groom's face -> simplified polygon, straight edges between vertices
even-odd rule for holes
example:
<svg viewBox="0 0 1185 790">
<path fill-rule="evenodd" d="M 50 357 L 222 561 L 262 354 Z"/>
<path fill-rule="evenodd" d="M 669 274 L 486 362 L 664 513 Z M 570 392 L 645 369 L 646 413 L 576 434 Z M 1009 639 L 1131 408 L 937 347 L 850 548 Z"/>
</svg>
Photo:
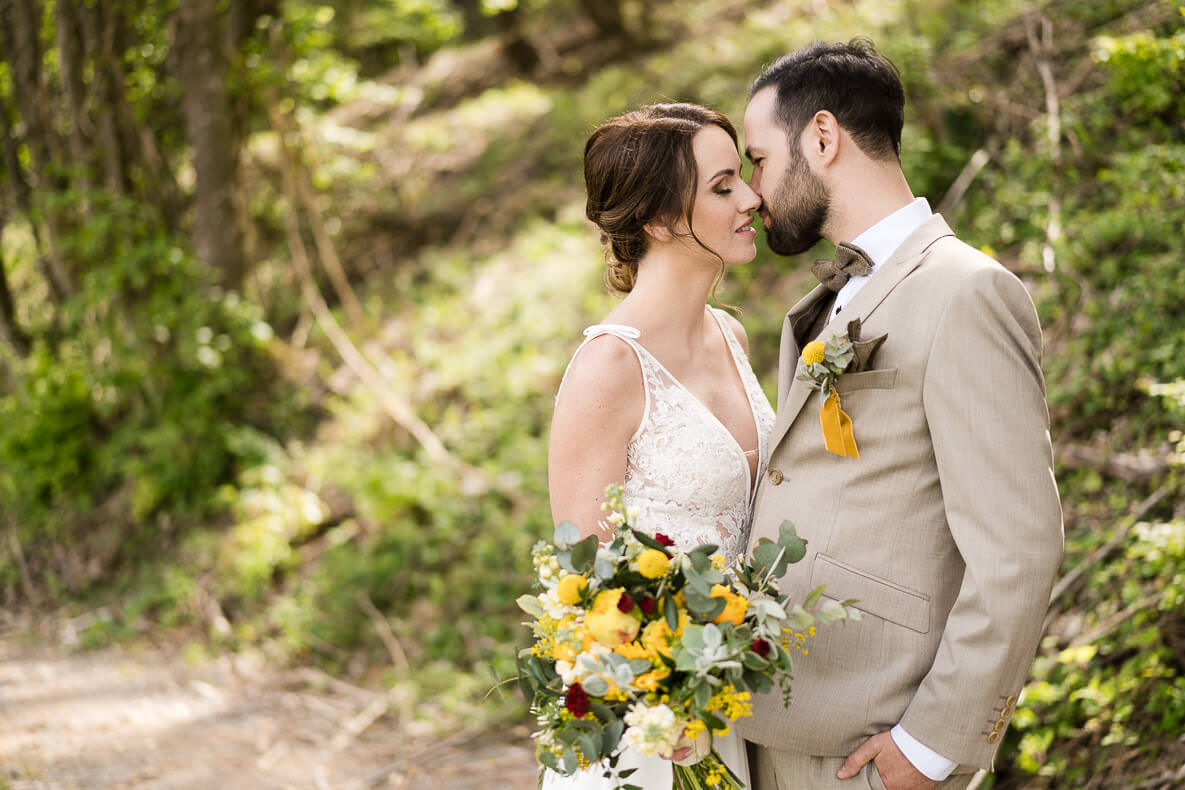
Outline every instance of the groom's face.
<svg viewBox="0 0 1185 790">
<path fill-rule="evenodd" d="M 830 197 L 828 188 L 810 168 L 802 152 L 800 139 L 789 139 L 784 128 L 776 117 L 776 89 L 768 87 L 754 95 L 746 111 L 744 126 L 747 155 L 754 165 L 750 186 L 762 197 L 763 203 L 760 213 L 766 232 L 767 246 L 778 255 L 794 255 L 808 250 L 821 238 L 823 226 L 828 216 Z"/>
</svg>

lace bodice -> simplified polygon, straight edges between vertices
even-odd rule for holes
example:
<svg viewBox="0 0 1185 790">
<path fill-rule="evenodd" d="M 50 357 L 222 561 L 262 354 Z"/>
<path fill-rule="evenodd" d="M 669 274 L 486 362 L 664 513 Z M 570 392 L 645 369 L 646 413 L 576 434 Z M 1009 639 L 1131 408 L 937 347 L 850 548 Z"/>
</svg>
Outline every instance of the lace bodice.
<svg viewBox="0 0 1185 790">
<path fill-rule="evenodd" d="M 585 343 L 604 334 L 613 334 L 632 347 L 640 363 L 645 391 L 645 407 L 640 424 L 628 443 L 623 499 L 628 509 L 637 509 L 637 527 L 649 533 L 661 532 L 675 541 L 676 548 L 682 552 L 706 543 L 716 544 L 728 562 L 744 551 L 748 534 L 755 480 L 764 474 L 775 416 L 737 339 L 724 322 L 720 311 L 712 309 L 745 389 L 756 427 L 758 465 L 755 479 L 744 451 L 726 427 L 639 342 L 641 335 L 636 328 L 617 325 L 595 325 L 585 330 Z"/>
</svg>

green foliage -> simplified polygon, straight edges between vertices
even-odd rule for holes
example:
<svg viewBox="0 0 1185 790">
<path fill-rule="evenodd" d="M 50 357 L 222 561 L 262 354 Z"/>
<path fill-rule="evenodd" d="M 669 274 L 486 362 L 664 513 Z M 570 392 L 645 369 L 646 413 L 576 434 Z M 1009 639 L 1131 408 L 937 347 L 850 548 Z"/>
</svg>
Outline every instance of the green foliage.
<svg viewBox="0 0 1185 790">
<path fill-rule="evenodd" d="M 207 511 L 218 484 L 231 474 L 237 456 L 230 441 L 237 425 L 267 426 L 289 414 L 287 399 L 271 384 L 273 365 L 266 348 L 272 331 L 252 304 L 215 286 L 207 271 L 153 223 L 142 206 L 91 194 L 91 214 L 63 244 L 63 251 L 78 260 L 95 261 L 58 315 L 58 325 L 43 333 L 28 360 L 14 361 L 16 387 L 0 396 L 0 489 L 8 517 L 29 554 L 48 556 L 46 542 L 68 544 L 79 536 L 82 555 L 89 562 L 87 528 L 126 530 L 125 538 L 149 540 L 148 528 L 168 513 Z M 94 570 L 80 577 L 69 563 L 51 562 L 43 571 L 75 590 L 93 580 Z M 115 546 L 100 551 L 103 564 L 116 557 Z"/>
<path fill-rule="evenodd" d="M 58 243 L 80 272 L 78 293 L 55 313 L 20 225 L 6 227 L 5 256 L 23 325 L 40 339 L 26 361 L 5 353 L 0 368 L 0 525 L 12 524 L 34 576 L 58 596 L 105 581 L 113 615 L 87 627 L 88 644 L 162 625 L 203 627 L 223 646 L 263 643 L 281 657 L 309 658 L 358 674 L 390 660 L 367 602 L 375 604 L 406 654 L 419 701 L 436 695 L 462 706 L 514 671 L 512 644 L 523 639 L 513 601 L 530 584 L 529 546 L 552 531 L 546 492 L 546 437 L 555 391 L 582 327 L 599 319 L 613 302 L 600 288 L 601 253 L 584 219 L 579 157 L 586 134 L 601 120 L 642 103 L 678 100 L 707 102 L 740 123 L 748 82 L 766 62 L 802 43 L 867 34 L 899 64 L 909 95 L 902 161 L 913 189 L 936 204 L 978 149 L 990 159 L 947 216 L 960 235 L 1020 273 L 1034 295 L 1046 334 L 1045 365 L 1054 441 L 1160 458 L 1181 457 L 1185 361 L 1180 334 L 1185 287 L 1180 219 L 1185 208 L 1185 19 L 1176 2 L 1058 0 L 1040 7 L 1052 23 L 1061 135 L 1051 147 L 1046 97 L 1025 25 L 1041 23 L 1032 2 L 958 3 L 757 4 L 741 16 L 690 0 L 653 5 L 659 46 L 622 55 L 563 38 L 579 10 L 567 2 L 484 3 L 487 13 L 517 5 L 533 41 L 559 45 L 545 78 L 485 72 L 482 48 L 448 50 L 461 36 L 460 14 L 444 0 L 402 0 L 365 4 L 287 0 L 277 21 L 283 52 L 258 36 L 244 45 L 235 99 L 256 108 L 278 96 L 314 143 L 304 154 L 368 316 L 351 331 L 391 388 L 476 478 L 434 461 L 344 367 L 317 328 L 288 347 L 307 327 L 278 232 L 289 208 L 274 184 L 275 137 L 257 113 L 241 198 L 257 230 L 257 266 L 245 296 L 223 293 L 150 206 L 38 187 L 39 202 L 80 221 Z M 1058 611 L 997 767 L 1002 781 L 1024 786 L 1079 787 L 1117 754 L 1136 756 L 1119 786 L 1148 766 L 1184 757 L 1175 741 L 1185 724 L 1180 463 L 1132 484 L 1098 466 L 1058 468 L 1067 524 L 1066 569 L 1082 566 L 1155 489 L 1169 492 L 1113 553 L 1094 562 Z M 179 85 L 168 76 L 167 3 L 128 16 L 134 46 L 124 56 L 130 108 L 164 146 L 164 158 L 185 175 Z M 743 305 L 755 368 L 772 396 L 782 315 L 809 286 L 806 256 L 786 260 L 766 252 L 730 272 L 720 298 Z M 299 375 L 320 408 L 317 432 L 280 369 Z M 0 592 L 21 589 L 18 558 L 0 553 Z M 408 79 L 369 78 L 412 59 L 441 56 Z M 0 91 L 10 101 L 7 66 L 0 62 Z M 52 14 L 45 14 L 43 39 L 52 51 Z"/>
</svg>

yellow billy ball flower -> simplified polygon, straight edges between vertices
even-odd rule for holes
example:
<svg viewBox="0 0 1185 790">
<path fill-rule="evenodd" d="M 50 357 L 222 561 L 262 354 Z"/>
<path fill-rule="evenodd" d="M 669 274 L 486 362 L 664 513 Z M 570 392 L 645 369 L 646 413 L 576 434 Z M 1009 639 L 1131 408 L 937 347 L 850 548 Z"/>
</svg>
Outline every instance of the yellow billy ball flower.
<svg viewBox="0 0 1185 790">
<path fill-rule="evenodd" d="M 825 358 L 825 348 L 824 343 L 816 340 L 808 343 L 803 349 L 801 355 L 804 364 L 808 365 L 818 364 L 823 362 Z"/>
<path fill-rule="evenodd" d="M 656 549 L 647 549 L 639 555 L 637 561 L 639 573 L 649 579 L 657 579 L 666 574 L 670 566 L 670 560 L 664 552 Z"/>
<path fill-rule="evenodd" d="M 743 621 L 748 604 L 748 600 L 733 592 L 727 587 L 717 583 L 711 589 L 711 597 L 724 599 L 726 603 L 724 610 L 712 622 L 719 624 L 729 622 L 735 625 L 740 625 Z"/>
<path fill-rule="evenodd" d="M 584 593 L 588 586 L 587 580 L 583 576 L 576 574 L 566 574 L 560 581 L 556 588 L 556 595 L 560 603 L 569 606 L 574 606 L 579 604 Z"/>
</svg>

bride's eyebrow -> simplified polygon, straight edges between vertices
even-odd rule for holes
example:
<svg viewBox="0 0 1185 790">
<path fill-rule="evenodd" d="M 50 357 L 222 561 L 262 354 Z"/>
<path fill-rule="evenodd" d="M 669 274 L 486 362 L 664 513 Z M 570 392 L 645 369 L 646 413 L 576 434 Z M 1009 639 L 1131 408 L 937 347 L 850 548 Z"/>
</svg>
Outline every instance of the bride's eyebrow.
<svg viewBox="0 0 1185 790">
<path fill-rule="evenodd" d="M 731 176 L 736 174 L 736 170 L 733 168 L 727 168 L 719 171 L 710 177 L 707 181 L 709 183 L 713 181 L 719 177 L 723 175 Z"/>
</svg>

